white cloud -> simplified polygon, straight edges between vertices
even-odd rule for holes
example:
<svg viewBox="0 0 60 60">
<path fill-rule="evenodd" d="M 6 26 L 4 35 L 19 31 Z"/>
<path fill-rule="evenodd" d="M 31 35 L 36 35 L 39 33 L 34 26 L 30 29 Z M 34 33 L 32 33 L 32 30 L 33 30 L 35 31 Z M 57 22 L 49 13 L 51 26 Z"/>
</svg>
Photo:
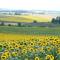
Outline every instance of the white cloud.
<svg viewBox="0 0 60 60">
<path fill-rule="evenodd" d="M 13 9 L 25 9 L 30 10 L 28 9 L 32 10 L 30 9 L 43 10 L 60 10 L 60 0 L 0 0 L 0 8 L 4 8 Z"/>
</svg>

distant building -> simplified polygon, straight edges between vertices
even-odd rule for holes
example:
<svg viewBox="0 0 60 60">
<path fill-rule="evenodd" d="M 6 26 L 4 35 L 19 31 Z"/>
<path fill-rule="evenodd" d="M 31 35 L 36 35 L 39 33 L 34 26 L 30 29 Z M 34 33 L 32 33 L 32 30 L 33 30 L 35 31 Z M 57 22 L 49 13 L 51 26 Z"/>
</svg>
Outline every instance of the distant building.
<svg viewBox="0 0 60 60">
<path fill-rule="evenodd" d="M 17 22 L 13 22 L 5 21 L 3 23 L 5 25 L 14 25 L 14 26 L 19 24 Z M 2 21 L 0 21 L 0 26 L 2 24 Z"/>
</svg>

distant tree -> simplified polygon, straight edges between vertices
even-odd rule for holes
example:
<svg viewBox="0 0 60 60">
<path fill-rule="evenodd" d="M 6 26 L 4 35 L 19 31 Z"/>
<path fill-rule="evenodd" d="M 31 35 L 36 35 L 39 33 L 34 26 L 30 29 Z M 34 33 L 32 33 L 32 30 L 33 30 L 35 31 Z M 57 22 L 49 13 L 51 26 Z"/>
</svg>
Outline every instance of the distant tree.
<svg viewBox="0 0 60 60">
<path fill-rule="evenodd" d="M 57 15 L 56 20 L 60 20 L 60 17 L 58 16 Z"/>
<path fill-rule="evenodd" d="M 17 12 L 15 12 L 15 15 L 21 15 L 21 13 Z"/>
<path fill-rule="evenodd" d="M 55 23 L 55 18 L 52 18 L 52 21 L 50 22 Z"/>
<path fill-rule="evenodd" d="M 55 17 L 57 18 L 52 18 L 52 21 L 51 22 L 55 24 L 60 24 L 60 17 Z"/>
<path fill-rule="evenodd" d="M 56 19 L 58 23 L 59 25 L 60 23 L 60 17 L 58 16 L 57 15 Z"/>
<path fill-rule="evenodd" d="M 56 19 L 60 25 L 60 17 L 57 16 Z"/>
<path fill-rule="evenodd" d="M 8 26 L 11 26 L 11 24 L 8 24 Z"/>
<path fill-rule="evenodd" d="M 59 23 L 60 25 L 60 21 L 59 19 Z"/>
<path fill-rule="evenodd" d="M 2 23 L 0 25 L 3 26 L 4 26 L 4 22 L 0 22 Z"/>
<path fill-rule="evenodd" d="M 34 19 L 33 23 L 37 23 L 36 19 L 35 21 Z"/>
<path fill-rule="evenodd" d="M 21 23 L 19 21 L 18 26 L 21 27 Z"/>
</svg>

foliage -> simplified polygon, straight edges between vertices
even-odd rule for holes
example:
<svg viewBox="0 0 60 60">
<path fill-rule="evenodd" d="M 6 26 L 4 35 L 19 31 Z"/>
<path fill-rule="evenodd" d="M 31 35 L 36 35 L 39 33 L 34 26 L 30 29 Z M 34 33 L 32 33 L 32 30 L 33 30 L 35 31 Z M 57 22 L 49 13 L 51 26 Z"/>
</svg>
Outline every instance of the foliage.
<svg viewBox="0 0 60 60">
<path fill-rule="evenodd" d="M 51 22 L 56 24 L 60 24 L 60 17 L 57 16 L 56 18 L 52 18 L 52 21 Z"/>
<path fill-rule="evenodd" d="M 2 23 L 0 25 L 3 26 L 4 26 L 4 22 L 0 22 Z"/>
<path fill-rule="evenodd" d="M 21 27 L 21 23 L 18 23 L 18 26 Z"/>
</svg>

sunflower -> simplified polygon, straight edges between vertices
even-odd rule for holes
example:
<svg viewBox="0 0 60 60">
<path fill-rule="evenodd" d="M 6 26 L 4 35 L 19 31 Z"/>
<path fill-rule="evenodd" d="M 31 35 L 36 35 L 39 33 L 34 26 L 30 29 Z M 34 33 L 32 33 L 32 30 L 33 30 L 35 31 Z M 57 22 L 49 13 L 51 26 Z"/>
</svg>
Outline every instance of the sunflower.
<svg viewBox="0 0 60 60">
<path fill-rule="evenodd" d="M 17 54 L 19 53 L 15 52 L 10 53 L 12 54 L 12 57 L 15 57 L 19 55 Z"/>
<path fill-rule="evenodd" d="M 1 56 L 1 60 L 6 60 L 7 59 L 6 56 Z"/>
<path fill-rule="evenodd" d="M 31 47 L 29 47 L 28 51 L 31 52 L 35 52 L 35 49 Z"/>
<path fill-rule="evenodd" d="M 58 48 L 57 51 L 58 54 L 60 54 L 60 48 Z"/>
<path fill-rule="evenodd" d="M 8 59 L 9 56 L 10 58 L 10 52 L 9 51 L 5 51 L 4 53 Z"/>
<path fill-rule="evenodd" d="M 47 55 L 45 59 L 48 60 L 54 60 L 54 56 L 52 55 Z"/>
<path fill-rule="evenodd" d="M 30 44 L 30 46 L 34 46 L 34 42 L 31 41 Z"/>
<path fill-rule="evenodd" d="M 28 52 L 27 51 L 26 49 L 22 49 L 22 53 L 24 54 Z"/>
<path fill-rule="evenodd" d="M 40 52 L 44 52 L 44 47 L 40 47 L 39 50 Z"/>
<path fill-rule="evenodd" d="M 35 57 L 35 59 L 33 60 L 40 60 L 40 58 L 39 57 Z"/>
<path fill-rule="evenodd" d="M 52 48 L 48 46 L 47 48 L 46 46 L 47 51 L 50 51 Z"/>
</svg>

